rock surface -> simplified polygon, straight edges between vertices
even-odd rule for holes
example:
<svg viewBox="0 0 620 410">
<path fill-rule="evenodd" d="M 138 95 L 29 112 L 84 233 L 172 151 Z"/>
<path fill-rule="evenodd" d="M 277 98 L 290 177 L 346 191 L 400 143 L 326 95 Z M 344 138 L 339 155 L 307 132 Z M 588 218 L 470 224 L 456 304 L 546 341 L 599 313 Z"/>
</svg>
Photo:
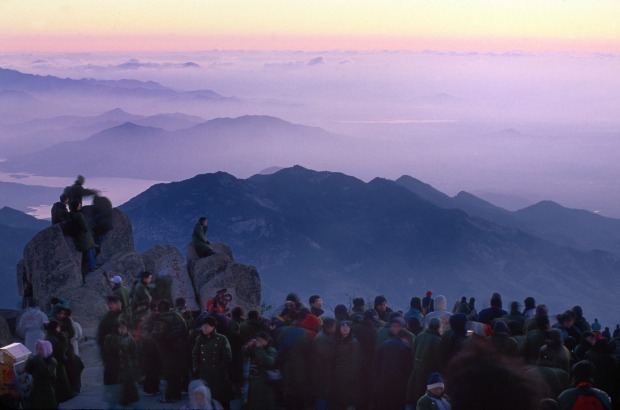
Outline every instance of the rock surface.
<svg viewBox="0 0 620 410">
<path fill-rule="evenodd" d="M 12 343 L 13 341 L 13 337 L 10 330 L 9 326 L 4 317 L 0 316 L 0 347 L 2 347 Z"/>
<path fill-rule="evenodd" d="M 182 296 L 187 300 L 187 306 L 192 310 L 202 310 L 205 301 L 215 295 L 215 291 L 225 287 L 233 298 L 228 307 L 240 306 L 247 310 L 260 308 L 260 279 L 255 267 L 241 264 L 234 261 L 231 249 L 225 244 L 215 243 L 211 245 L 217 254 L 207 258 L 198 259 L 189 249 L 187 265 L 180 251 L 171 245 L 158 245 L 141 254 L 134 251 L 131 222 L 120 210 L 114 208 L 113 217 L 114 229 L 108 233 L 104 239 L 97 261 L 102 266 L 93 272 L 86 273 L 82 284 L 82 253 L 76 250 L 72 238 L 63 234 L 59 226 L 51 226 L 36 234 L 24 248 L 24 259 L 17 265 L 17 282 L 22 296 L 28 283 L 32 284 L 34 302 L 45 312 L 49 310 L 48 301 L 55 296 L 69 300 L 75 318 L 83 327 L 87 336 L 92 336 L 100 319 L 106 311 L 105 297 L 111 293 L 110 278 L 116 274 L 124 277 L 124 286 L 131 287 L 135 281 L 139 272 L 146 270 L 151 271 L 159 288 L 152 292 L 153 297 L 168 297 L 172 299 Z M 92 208 L 86 205 L 83 211 L 88 225 L 92 226 Z"/>
</svg>

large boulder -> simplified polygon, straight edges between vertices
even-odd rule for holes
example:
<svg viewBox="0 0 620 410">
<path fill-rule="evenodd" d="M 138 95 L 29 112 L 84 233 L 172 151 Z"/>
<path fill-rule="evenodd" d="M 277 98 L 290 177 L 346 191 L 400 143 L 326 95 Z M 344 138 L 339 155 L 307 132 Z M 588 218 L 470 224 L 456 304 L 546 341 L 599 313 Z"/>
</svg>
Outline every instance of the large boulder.
<svg viewBox="0 0 620 410">
<path fill-rule="evenodd" d="M 98 263 L 104 263 L 119 253 L 131 252 L 134 251 L 134 243 L 131 224 L 127 216 L 115 207 L 112 212 L 112 223 L 113 229 L 107 232 L 100 248 L 100 253 L 97 257 Z M 93 210 L 93 206 L 86 206 L 81 210 L 90 229 L 94 225 Z"/>
<path fill-rule="evenodd" d="M 146 270 L 153 273 L 157 284 L 164 283 L 163 279 L 169 276 L 170 292 L 170 296 L 172 304 L 178 297 L 183 297 L 186 301 L 187 308 L 193 311 L 201 310 L 196 298 L 196 293 L 184 259 L 180 251 L 175 247 L 168 245 L 158 245 L 142 254 Z"/>
<path fill-rule="evenodd" d="M 199 259 L 193 247 L 190 243 L 187 249 L 188 269 L 194 285 L 197 290 L 200 305 L 203 309 L 209 299 L 213 299 L 220 290 L 225 289 L 230 301 L 226 308 L 232 309 L 236 306 L 240 306 L 246 311 L 260 309 L 261 295 L 261 287 L 259 275 L 257 269 L 253 266 L 236 263 L 230 247 L 225 244 L 212 242 L 210 246 L 217 254 Z"/>
</svg>

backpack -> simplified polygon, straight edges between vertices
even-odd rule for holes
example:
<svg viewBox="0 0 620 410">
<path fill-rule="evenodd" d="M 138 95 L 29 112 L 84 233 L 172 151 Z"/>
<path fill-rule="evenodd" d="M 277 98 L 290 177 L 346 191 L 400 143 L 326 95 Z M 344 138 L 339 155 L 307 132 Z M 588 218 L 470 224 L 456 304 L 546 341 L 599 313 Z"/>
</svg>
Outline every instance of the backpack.
<svg viewBox="0 0 620 410">
<path fill-rule="evenodd" d="M 589 388 L 579 388 L 577 398 L 572 408 L 574 410 L 605 410 L 599 398 L 595 396 L 593 391 Z"/>
</svg>

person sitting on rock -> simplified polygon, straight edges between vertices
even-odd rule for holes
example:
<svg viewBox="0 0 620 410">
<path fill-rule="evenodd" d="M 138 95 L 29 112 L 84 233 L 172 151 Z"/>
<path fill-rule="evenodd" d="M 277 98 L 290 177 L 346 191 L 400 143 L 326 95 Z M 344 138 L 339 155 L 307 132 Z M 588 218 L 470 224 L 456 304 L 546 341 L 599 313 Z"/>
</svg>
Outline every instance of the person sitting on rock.
<svg viewBox="0 0 620 410">
<path fill-rule="evenodd" d="M 210 242 L 207 240 L 206 235 L 208 228 L 208 221 L 206 217 L 200 217 L 194 228 L 192 236 L 192 244 L 199 258 L 207 257 L 216 254 L 210 246 Z"/>
<path fill-rule="evenodd" d="M 55 225 L 69 220 L 70 214 L 67 206 L 69 202 L 69 197 L 64 193 L 60 195 L 59 201 L 53 204 L 51 211 L 51 215 L 52 225 Z"/>
</svg>

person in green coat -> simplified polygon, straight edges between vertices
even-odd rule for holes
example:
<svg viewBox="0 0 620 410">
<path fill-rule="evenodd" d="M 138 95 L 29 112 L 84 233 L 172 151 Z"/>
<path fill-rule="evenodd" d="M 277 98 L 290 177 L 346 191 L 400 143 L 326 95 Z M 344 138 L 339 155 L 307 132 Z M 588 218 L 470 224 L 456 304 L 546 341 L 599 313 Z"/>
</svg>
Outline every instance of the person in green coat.
<svg viewBox="0 0 620 410">
<path fill-rule="evenodd" d="M 242 349 L 245 360 L 249 360 L 250 367 L 247 383 L 249 383 L 247 394 L 247 401 L 243 406 L 244 409 L 271 409 L 276 407 L 276 394 L 274 388 L 269 381 L 268 371 L 275 368 L 277 356 L 277 351 L 271 344 L 272 337 L 267 333 L 262 331 L 257 334 L 256 338 L 249 341 Z"/>
<path fill-rule="evenodd" d="M 336 338 L 333 383 L 334 387 L 333 394 L 333 399 L 336 405 L 345 407 L 349 407 L 363 404 L 363 398 L 361 389 L 363 357 L 361 347 L 357 339 L 353 337 L 351 330 L 351 322 L 347 320 L 340 322 Z"/>
<path fill-rule="evenodd" d="M 192 352 L 192 369 L 194 376 L 197 376 L 207 384 L 211 390 L 213 398 L 221 403 L 225 408 L 229 408 L 229 403 L 232 398 L 233 391 L 229 373 L 229 369 L 232 358 L 232 352 L 227 338 L 223 335 L 216 332 L 217 323 L 215 318 L 208 316 L 202 320 L 202 333 L 196 340 Z"/>
<path fill-rule="evenodd" d="M 61 403 L 74 397 L 75 393 L 73 392 L 68 378 L 66 369 L 69 361 L 68 355 L 70 343 L 68 338 L 61 330 L 61 324 L 55 319 L 50 319 L 46 329 L 47 331 L 45 339 L 51 343 L 53 355 L 57 363 L 56 370 L 56 378 L 54 388 L 57 402 Z"/>
<path fill-rule="evenodd" d="M 430 373 L 437 372 L 441 369 L 443 357 L 443 346 L 439 332 L 441 321 L 437 318 L 431 318 L 428 324 L 428 328 L 416 337 L 413 346 L 413 354 L 414 360 L 413 369 L 409 378 L 407 389 L 407 404 L 415 405 L 419 399 L 425 394 L 428 376 Z"/>
<path fill-rule="evenodd" d="M 150 284 L 153 278 L 152 273 L 147 271 L 140 272 L 138 277 L 139 281 L 135 285 L 133 292 L 132 302 L 131 300 L 133 327 L 135 329 L 139 329 L 144 318 L 148 315 L 151 303 L 153 298 L 150 293 Z"/>
<path fill-rule="evenodd" d="M 33 409 L 54 409 L 58 408 L 54 388 L 56 377 L 56 371 L 57 363 L 53 356 L 53 348 L 51 343 L 46 340 L 37 340 L 35 344 L 35 354 L 29 357 L 25 366 L 25 371 L 32 375 L 32 388 L 28 408 Z"/>
<path fill-rule="evenodd" d="M 192 244 L 199 258 L 210 256 L 216 254 L 210 246 L 210 242 L 207 240 L 206 235 L 208 228 L 208 221 L 206 217 L 200 217 L 194 228 L 192 236 Z"/>
<path fill-rule="evenodd" d="M 139 401 L 139 396 L 135 381 L 135 376 L 138 348 L 135 341 L 128 331 L 128 324 L 123 318 L 118 321 L 116 332 L 106 335 L 104 340 L 103 349 L 105 353 L 103 356 L 104 360 L 104 384 L 106 387 L 106 400 L 113 409 L 116 404 L 127 405 Z"/>
<path fill-rule="evenodd" d="M 130 297 L 130 292 L 123 284 L 123 279 L 120 275 L 115 275 L 109 280 L 112 284 L 112 294 L 116 296 L 120 299 L 121 305 L 121 310 L 127 323 L 131 325 L 132 323 L 132 317 Z"/>
<path fill-rule="evenodd" d="M 335 346 L 336 320 L 330 317 L 323 318 L 323 326 L 312 342 L 310 368 L 313 392 L 316 399 L 316 409 L 327 409 L 333 386 L 333 371 L 332 367 L 335 357 Z"/>
</svg>

